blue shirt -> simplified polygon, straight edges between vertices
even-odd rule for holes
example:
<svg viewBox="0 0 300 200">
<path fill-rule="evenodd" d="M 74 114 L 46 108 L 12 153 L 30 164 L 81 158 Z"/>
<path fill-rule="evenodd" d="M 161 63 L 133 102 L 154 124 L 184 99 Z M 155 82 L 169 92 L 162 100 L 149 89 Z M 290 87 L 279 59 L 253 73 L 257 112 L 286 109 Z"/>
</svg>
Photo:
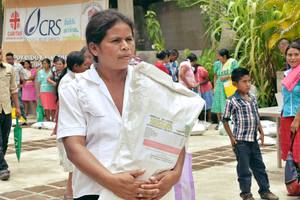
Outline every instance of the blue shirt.
<svg viewBox="0 0 300 200">
<path fill-rule="evenodd" d="M 290 91 L 288 91 L 282 84 L 283 105 L 283 117 L 286 117 L 295 116 L 298 111 L 300 107 L 300 80 L 290 93 Z"/>
<path fill-rule="evenodd" d="M 170 71 L 172 78 L 174 82 L 178 82 L 178 62 L 176 61 L 172 62 L 170 62 L 166 64 L 167 69 Z"/>
<path fill-rule="evenodd" d="M 44 69 L 42 69 L 38 71 L 37 80 L 40 84 L 40 92 L 54 92 L 55 90 L 55 89 L 50 83 L 49 84 L 47 80 L 51 75 L 52 73 L 50 69 L 47 73 Z"/>
<path fill-rule="evenodd" d="M 254 142 L 252 141 L 256 141 L 257 132 L 260 121 L 258 111 L 258 106 L 256 98 L 251 94 L 249 94 L 250 98 L 250 100 L 249 101 L 245 100 L 241 97 L 237 91 L 236 91 L 234 95 L 227 99 L 226 102 L 225 111 L 223 115 L 223 121 L 229 121 L 232 115 L 232 120 L 234 127 L 232 131 L 234 136 L 236 140 Z"/>
</svg>

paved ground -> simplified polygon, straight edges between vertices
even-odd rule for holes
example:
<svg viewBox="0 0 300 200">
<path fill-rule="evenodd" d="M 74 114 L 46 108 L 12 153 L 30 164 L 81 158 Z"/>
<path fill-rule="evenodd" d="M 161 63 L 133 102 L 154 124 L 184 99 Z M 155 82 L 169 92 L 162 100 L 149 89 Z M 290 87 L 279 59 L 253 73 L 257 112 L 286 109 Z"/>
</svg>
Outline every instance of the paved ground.
<svg viewBox="0 0 300 200">
<path fill-rule="evenodd" d="M 64 191 L 65 180 L 67 176 L 59 165 L 58 155 L 54 138 L 50 136 L 51 131 L 28 128 L 23 128 L 23 149 L 20 163 L 17 162 L 13 146 L 9 145 L 8 153 L 6 157 L 10 166 L 11 172 L 11 177 L 9 181 L 5 182 L 0 182 L 0 200 L 14 199 L 23 200 L 28 200 L 61 199 Z M 196 199 L 203 200 L 234 200 L 239 199 L 239 190 L 236 178 L 235 166 L 236 164 L 232 151 L 229 145 L 229 139 L 225 136 L 220 136 L 212 127 L 201 136 L 192 136 L 189 143 L 189 149 L 193 154 L 193 173 L 195 181 L 196 195 Z M 287 200 L 298 199 L 298 197 L 287 197 L 283 179 L 283 170 L 276 167 L 276 146 L 267 146 L 262 147 L 263 155 L 268 171 L 272 191 L 278 195 L 281 200 Z M 253 193 L 256 199 L 259 199 L 256 192 L 258 188 L 254 180 L 253 183 Z M 13 144 L 12 137 L 9 142 Z"/>
</svg>

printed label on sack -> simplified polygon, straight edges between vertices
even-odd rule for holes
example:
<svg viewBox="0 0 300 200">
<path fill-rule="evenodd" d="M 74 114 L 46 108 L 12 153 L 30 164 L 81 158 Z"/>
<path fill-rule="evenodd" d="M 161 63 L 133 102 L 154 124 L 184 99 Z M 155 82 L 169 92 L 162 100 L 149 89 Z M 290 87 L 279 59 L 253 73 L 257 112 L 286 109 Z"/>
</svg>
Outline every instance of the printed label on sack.
<svg viewBox="0 0 300 200">
<path fill-rule="evenodd" d="M 144 147 L 150 152 L 150 159 L 153 159 L 157 161 L 164 162 L 170 164 L 176 162 L 181 151 L 185 143 L 186 139 L 186 131 L 181 131 L 174 129 L 173 122 L 168 120 L 162 119 L 153 115 L 150 115 L 147 121 L 146 129 L 144 135 L 144 139 L 143 143 Z"/>
</svg>

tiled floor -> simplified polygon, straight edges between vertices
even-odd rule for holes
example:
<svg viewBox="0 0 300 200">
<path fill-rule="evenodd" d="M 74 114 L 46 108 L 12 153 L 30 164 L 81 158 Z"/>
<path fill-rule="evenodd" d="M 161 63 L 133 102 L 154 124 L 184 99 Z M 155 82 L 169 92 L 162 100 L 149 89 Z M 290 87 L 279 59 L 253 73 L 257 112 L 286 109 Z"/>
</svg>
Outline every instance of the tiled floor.
<svg viewBox="0 0 300 200">
<path fill-rule="evenodd" d="M 0 200 L 16 199 L 19 200 L 45 200 L 43 199 L 55 200 L 62 199 L 64 191 L 65 181 L 61 181 L 59 182 L 55 182 L 50 184 L 37 186 L 28 188 L 24 188 L 20 190 L 13 191 L 0 194 Z M 193 170 L 196 171 L 215 166 L 225 165 L 227 163 L 235 161 L 235 158 L 231 148 L 231 146 L 221 146 L 223 147 L 212 148 L 212 149 L 195 152 L 193 152 Z M 41 140 L 26 142 L 23 143 L 22 151 L 33 151 L 39 149 L 43 149 L 52 147 L 56 146 L 56 141 L 53 139 L 49 139 L 45 140 Z M 261 148 L 263 153 L 271 152 L 272 151 L 276 151 L 276 146 L 264 146 Z M 10 145 L 8 151 L 9 154 L 14 153 L 14 149 L 12 145 Z"/>
<path fill-rule="evenodd" d="M 36 140 L 32 141 L 22 142 L 22 152 L 27 151 L 32 151 L 42 149 L 54 147 L 56 146 L 56 142 L 55 138 L 47 138 L 49 139 Z M 11 154 L 16 152 L 15 151 L 13 144 L 10 144 L 8 147 L 7 154 Z"/>
</svg>

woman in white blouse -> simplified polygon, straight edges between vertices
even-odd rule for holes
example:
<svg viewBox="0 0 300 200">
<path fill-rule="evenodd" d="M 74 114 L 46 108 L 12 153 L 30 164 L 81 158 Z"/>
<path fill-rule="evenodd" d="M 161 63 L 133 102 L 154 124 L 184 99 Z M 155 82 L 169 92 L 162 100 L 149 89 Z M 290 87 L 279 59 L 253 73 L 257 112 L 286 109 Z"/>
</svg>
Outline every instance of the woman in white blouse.
<svg viewBox="0 0 300 200">
<path fill-rule="evenodd" d="M 140 181 L 136 179 L 144 173 L 142 169 L 123 173 L 113 174 L 107 169 L 111 164 L 114 151 L 118 143 L 121 126 L 123 122 L 122 115 L 128 99 L 128 88 L 131 77 L 132 66 L 128 65 L 134 55 L 135 49 L 133 23 L 129 19 L 119 12 L 111 10 L 106 10 L 95 14 L 88 23 L 86 31 L 86 35 L 87 45 L 94 58 L 95 63 L 93 67 L 77 77 L 66 87 L 59 92 L 59 103 L 58 138 L 62 138 L 69 158 L 76 167 L 73 173 L 73 194 L 75 199 L 98 199 L 102 189 L 107 188 L 120 198 L 128 200 L 141 199 L 157 200 L 164 196 L 180 178 L 184 157 L 184 149 L 181 153 L 178 161 L 174 169 L 160 174 L 147 181 Z"/>
</svg>

